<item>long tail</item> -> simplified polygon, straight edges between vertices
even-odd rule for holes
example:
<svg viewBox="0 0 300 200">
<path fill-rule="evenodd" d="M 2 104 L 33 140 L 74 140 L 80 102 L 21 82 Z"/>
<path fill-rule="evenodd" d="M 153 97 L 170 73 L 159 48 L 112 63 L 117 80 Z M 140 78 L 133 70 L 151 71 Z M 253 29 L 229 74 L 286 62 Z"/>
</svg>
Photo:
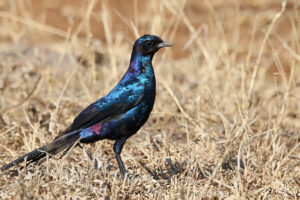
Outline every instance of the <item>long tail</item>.
<svg viewBox="0 0 300 200">
<path fill-rule="evenodd" d="M 27 164 L 32 163 L 36 163 L 47 156 L 47 155 L 52 156 L 53 156 L 57 154 L 62 151 L 71 147 L 77 142 L 80 140 L 80 135 L 78 132 L 74 132 L 62 136 L 58 138 L 57 138 L 50 143 L 43 146 L 32 151 L 22 156 L 10 163 L 2 167 L 1 171 L 9 170 L 8 169 L 25 161 L 26 159 L 27 163 Z"/>
</svg>

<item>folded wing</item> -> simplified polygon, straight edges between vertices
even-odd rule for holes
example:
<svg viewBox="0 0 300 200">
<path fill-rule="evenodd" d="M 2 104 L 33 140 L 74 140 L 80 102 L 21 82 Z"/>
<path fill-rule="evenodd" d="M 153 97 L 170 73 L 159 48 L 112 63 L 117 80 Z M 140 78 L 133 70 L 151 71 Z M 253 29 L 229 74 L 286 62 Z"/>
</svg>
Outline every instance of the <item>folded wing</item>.
<svg viewBox="0 0 300 200">
<path fill-rule="evenodd" d="M 105 103 L 107 102 L 105 98 L 100 99 L 94 103 L 90 105 L 85 109 L 76 117 L 71 125 L 64 131 L 59 134 L 56 138 L 56 139 L 66 134 L 77 130 L 79 131 L 83 129 L 91 126 L 95 124 L 103 121 L 104 122 L 110 120 L 119 116 L 125 113 L 129 110 L 138 105 L 141 101 L 143 97 L 143 95 L 141 95 L 136 98 L 134 98 L 131 101 L 122 103 L 123 102 L 113 102 Z"/>
</svg>

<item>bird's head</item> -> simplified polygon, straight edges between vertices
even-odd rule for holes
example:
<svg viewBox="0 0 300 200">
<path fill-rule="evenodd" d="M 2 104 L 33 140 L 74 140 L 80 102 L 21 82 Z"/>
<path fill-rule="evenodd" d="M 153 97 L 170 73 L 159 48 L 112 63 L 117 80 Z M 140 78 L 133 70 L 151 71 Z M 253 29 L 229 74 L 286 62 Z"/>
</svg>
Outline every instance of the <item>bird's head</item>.
<svg viewBox="0 0 300 200">
<path fill-rule="evenodd" d="M 158 51 L 160 48 L 167 47 L 171 47 L 172 45 L 171 43 L 165 42 L 159 37 L 154 35 L 145 35 L 137 39 L 134 45 L 134 49 L 138 51 L 141 55 L 154 55 L 154 53 Z"/>
</svg>

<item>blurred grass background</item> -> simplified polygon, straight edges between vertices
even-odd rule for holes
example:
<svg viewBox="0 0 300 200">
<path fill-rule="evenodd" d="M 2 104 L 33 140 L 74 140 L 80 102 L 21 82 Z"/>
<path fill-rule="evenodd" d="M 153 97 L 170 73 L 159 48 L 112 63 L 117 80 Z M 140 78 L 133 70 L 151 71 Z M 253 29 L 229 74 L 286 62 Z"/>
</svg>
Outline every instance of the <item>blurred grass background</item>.
<svg viewBox="0 0 300 200">
<path fill-rule="evenodd" d="M 52 140 L 57 134 L 71 123 L 76 114 L 88 105 L 111 90 L 127 69 L 133 43 L 137 37 L 147 33 L 158 35 L 167 41 L 174 43 L 172 48 L 163 50 L 154 57 L 154 66 L 157 78 L 157 93 L 155 107 L 146 125 L 125 145 L 122 155 L 132 179 L 123 183 L 118 177 L 118 170 L 112 150 L 112 141 L 102 141 L 73 150 L 64 160 L 51 159 L 31 172 L 21 171 L 19 176 L 0 174 L 0 199 L 235 199 L 298 199 L 300 195 L 300 131 L 300 70 L 299 65 L 300 2 L 293 0 L 284 3 L 279 0 L 235 0 L 225 1 L 217 0 L 207 1 L 185 0 L 181 1 L 169 0 L 162 1 L 114 0 L 110 1 L 84 0 L 47 1 L 31 0 L 0 1 L 0 146 L 1 150 L 0 161 L 2 165 L 35 148 Z M 85 151 L 90 152 L 92 160 Z"/>
</svg>

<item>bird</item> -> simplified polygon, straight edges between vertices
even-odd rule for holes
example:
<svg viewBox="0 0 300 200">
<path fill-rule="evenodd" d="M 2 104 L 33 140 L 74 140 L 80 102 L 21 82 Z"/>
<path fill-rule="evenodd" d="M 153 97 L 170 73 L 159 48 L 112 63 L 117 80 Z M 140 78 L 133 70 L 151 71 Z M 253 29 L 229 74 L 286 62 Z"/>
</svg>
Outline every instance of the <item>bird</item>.
<svg viewBox="0 0 300 200">
<path fill-rule="evenodd" d="M 163 41 L 160 37 L 153 35 L 146 34 L 136 40 L 133 46 L 129 65 L 128 69 L 116 86 L 105 96 L 92 103 L 76 116 L 70 126 L 60 133 L 53 141 L 30 152 L 3 166 L 0 170 L 5 171 L 25 161 L 26 161 L 25 167 L 30 163 L 39 164 L 48 157 L 51 157 L 61 152 L 64 154 L 74 147 L 78 146 L 85 143 L 93 143 L 97 141 L 105 139 L 114 140 L 113 150 L 115 155 L 122 178 L 126 176 L 127 172 L 121 157 L 121 151 L 127 139 L 138 131 L 145 123 L 148 119 L 154 105 L 156 92 L 156 81 L 152 61 L 155 53 L 160 49 L 164 47 L 172 47 L 171 43 Z"/>
</svg>

